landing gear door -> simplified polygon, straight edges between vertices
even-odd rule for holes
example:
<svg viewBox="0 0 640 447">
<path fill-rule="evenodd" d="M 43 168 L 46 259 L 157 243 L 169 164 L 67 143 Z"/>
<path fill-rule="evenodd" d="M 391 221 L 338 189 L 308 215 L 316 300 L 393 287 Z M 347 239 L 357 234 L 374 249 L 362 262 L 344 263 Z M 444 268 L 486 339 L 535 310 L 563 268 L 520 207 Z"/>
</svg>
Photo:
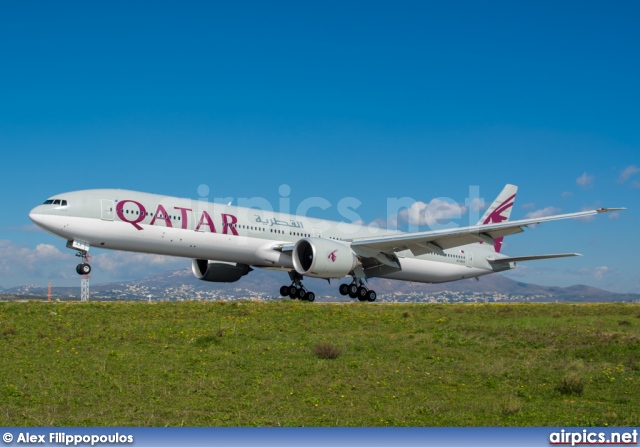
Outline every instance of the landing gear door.
<svg viewBox="0 0 640 447">
<path fill-rule="evenodd" d="M 101 202 L 101 219 L 104 220 L 113 221 L 114 219 L 114 200 L 102 199 Z"/>
</svg>

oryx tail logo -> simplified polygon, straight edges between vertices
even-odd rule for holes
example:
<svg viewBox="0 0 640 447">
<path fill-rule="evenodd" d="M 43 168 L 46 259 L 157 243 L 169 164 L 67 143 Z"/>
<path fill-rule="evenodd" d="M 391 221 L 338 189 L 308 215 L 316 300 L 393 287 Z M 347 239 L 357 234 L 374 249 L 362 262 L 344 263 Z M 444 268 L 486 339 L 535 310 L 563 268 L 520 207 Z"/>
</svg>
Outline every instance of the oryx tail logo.
<svg viewBox="0 0 640 447">
<path fill-rule="evenodd" d="M 508 210 L 514 205 L 515 195 L 514 194 L 508 198 L 501 204 L 494 209 L 485 220 L 483 223 L 483 225 L 494 223 L 500 223 L 509 219 L 507 218 L 509 217 L 501 215 Z M 503 237 L 499 237 L 494 239 L 495 243 L 494 247 L 496 252 L 500 252 L 503 240 Z"/>
<path fill-rule="evenodd" d="M 335 250 L 334 250 L 330 253 L 329 254 L 327 258 L 334 262 L 336 261 L 336 252 L 339 250 L 337 249 Z"/>
</svg>

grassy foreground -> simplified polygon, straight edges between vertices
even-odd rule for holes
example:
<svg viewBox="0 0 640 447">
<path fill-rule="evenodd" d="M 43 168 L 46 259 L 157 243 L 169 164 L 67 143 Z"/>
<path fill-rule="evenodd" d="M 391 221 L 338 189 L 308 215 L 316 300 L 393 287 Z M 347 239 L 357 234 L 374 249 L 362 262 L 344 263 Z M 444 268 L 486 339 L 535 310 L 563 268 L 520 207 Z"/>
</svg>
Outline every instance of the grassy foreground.
<svg viewBox="0 0 640 447">
<path fill-rule="evenodd" d="M 416 305 L 326 304 L 285 301 L 273 303 L 236 302 L 128 303 L 0 303 L 0 426 L 449 426 L 497 426 L 550 425 L 571 426 L 640 425 L 640 305 L 627 304 L 587 305 L 550 304 L 482 305 Z M 323 343 L 339 356 L 332 359 L 318 358 L 315 347 Z"/>
</svg>

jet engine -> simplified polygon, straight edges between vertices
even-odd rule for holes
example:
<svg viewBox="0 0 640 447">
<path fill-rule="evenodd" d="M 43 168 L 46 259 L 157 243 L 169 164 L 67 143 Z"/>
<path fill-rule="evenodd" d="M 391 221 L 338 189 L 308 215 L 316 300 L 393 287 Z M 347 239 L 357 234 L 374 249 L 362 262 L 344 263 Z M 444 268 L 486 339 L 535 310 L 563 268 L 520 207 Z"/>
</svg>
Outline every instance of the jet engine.
<svg viewBox="0 0 640 447">
<path fill-rule="evenodd" d="M 243 276 L 253 270 L 249 265 L 229 262 L 215 261 L 196 259 L 192 259 L 192 269 L 193 273 L 197 279 L 210 282 L 236 282 Z"/>
<path fill-rule="evenodd" d="M 319 278 L 341 278 L 348 275 L 357 265 L 358 259 L 351 249 L 349 245 L 335 241 L 319 238 L 305 238 L 298 241 L 295 246 L 292 254 L 294 269 L 301 275 Z"/>
</svg>

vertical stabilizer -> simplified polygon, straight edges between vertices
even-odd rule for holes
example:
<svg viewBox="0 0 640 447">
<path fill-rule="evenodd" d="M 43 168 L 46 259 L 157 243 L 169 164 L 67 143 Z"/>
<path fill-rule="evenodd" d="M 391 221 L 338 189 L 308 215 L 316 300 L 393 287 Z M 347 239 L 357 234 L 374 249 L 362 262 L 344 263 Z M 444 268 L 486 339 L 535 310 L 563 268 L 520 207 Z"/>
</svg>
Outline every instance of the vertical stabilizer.
<svg viewBox="0 0 640 447">
<path fill-rule="evenodd" d="M 513 207 L 518 186 L 507 184 L 476 225 L 483 225 L 508 221 Z M 500 252 L 503 238 L 499 236 L 499 238 L 494 239 L 494 247 L 496 252 Z"/>
</svg>

